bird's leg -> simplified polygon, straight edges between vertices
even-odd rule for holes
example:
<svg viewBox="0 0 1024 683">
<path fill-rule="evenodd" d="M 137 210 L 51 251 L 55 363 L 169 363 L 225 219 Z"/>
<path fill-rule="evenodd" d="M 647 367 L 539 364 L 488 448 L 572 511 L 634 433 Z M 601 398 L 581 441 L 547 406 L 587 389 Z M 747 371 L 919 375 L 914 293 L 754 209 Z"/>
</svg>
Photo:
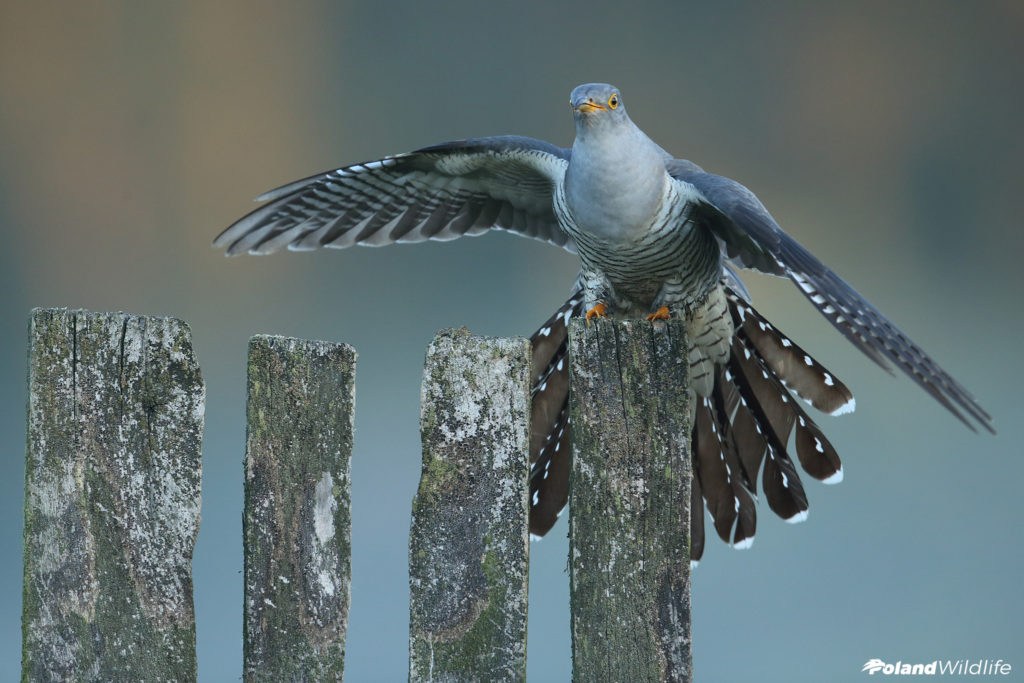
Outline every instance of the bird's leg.
<svg viewBox="0 0 1024 683">
<path fill-rule="evenodd" d="M 599 271 L 585 268 L 580 273 L 580 281 L 584 290 L 584 306 L 588 323 L 593 318 L 605 317 L 609 309 L 616 310 L 616 299 L 613 287 L 604 274 Z"/>
</svg>

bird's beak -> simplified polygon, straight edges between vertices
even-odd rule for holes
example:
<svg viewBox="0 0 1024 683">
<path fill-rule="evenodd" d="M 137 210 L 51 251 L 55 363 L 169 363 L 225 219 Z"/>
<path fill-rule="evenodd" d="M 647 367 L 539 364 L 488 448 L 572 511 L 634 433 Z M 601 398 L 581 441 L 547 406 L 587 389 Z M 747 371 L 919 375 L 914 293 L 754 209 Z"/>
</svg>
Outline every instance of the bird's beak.
<svg viewBox="0 0 1024 683">
<path fill-rule="evenodd" d="M 591 101 L 584 101 L 575 106 L 575 111 L 584 114 L 588 114 L 594 111 L 599 110 L 606 111 L 606 107 Z"/>
</svg>

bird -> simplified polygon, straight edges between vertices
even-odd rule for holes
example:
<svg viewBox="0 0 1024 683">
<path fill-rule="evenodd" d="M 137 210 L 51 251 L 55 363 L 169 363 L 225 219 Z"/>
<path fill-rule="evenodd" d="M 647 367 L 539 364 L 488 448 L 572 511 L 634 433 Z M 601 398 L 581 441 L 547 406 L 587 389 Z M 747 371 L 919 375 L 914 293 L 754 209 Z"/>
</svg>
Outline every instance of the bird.
<svg viewBox="0 0 1024 683">
<path fill-rule="evenodd" d="M 808 475 L 829 485 L 843 480 L 843 466 L 835 448 L 796 398 L 831 416 L 854 411 L 856 399 L 843 382 L 755 309 L 738 271 L 746 269 L 789 279 L 818 312 L 852 344 L 891 375 L 897 367 L 970 429 L 995 432 L 992 419 L 975 398 L 875 307 L 781 228 L 753 192 L 734 180 L 707 172 L 692 161 L 676 158 L 653 141 L 630 119 L 620 89 L 606 83 L 576 86 L 569 98 L 576 131 L 571 149 L 512 135 L 458 140 L 326 171 L 285 185 L 256 198 L 263 204 L 229 226 L 213 242 L 228 255 L 399 243 L 445 240 L 499 230 L 540 240 L 578 255 L 581 267 L 568 298 L 530 338 L 533 348 L 530 459 L 530 533 L 539 538 L 551 529 L 568 500 L 571 441 L 567 344 L 570 318 L 683 318 L 689 341 L 692 481 L 690 563 L 695 566 L 705 550 L 705 504 L 717 536 L 735 548 L 750 548 L 755 536 L 759 478 L 768 507 L 787 523 L 806 520 L 809 504 L 793 457 Z"/>
</svg>

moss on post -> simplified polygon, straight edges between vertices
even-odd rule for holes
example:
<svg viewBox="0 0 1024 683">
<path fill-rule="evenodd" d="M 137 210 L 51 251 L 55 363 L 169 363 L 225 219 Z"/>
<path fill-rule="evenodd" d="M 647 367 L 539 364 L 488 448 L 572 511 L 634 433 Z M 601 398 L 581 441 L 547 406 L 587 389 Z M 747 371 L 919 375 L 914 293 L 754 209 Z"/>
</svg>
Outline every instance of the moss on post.
<svg viewBox="0 0 1024 683">
<path fill-rule="evenodd" d="M 688 681 L 692 679 L 689 580 L 690 429 L 687 399 L 687 343 L 683 321 L 672 320 L 662 323 L 602 319 L 589 326 L 578 318 L 570 324 L 571 417 L 573 445 L 570 498 L 570 557 L 571 611 L 574 681 Z"/>
<path fill-rule="evenodd" d="M 525 679 L 528 572 L 528 463 L 530 378 L 530 345 L 526 339 L 492 339 L 472 336 L 465 329 L 442 331 L 428 348 L 422 388 L 421 427 L 424 466 L 414 502 L 410 543 L 410 681 L 521 681 Z"/>
<path fill-rule="evenodd" d="M 250 340 L 245 475 L 244 544 L 244 676 L 245 680 L 288 681 L 342 680 L 350 596 L 350 463 L 353 435 L 355 351 L 348 345 L 257 335 Z"/>
<path fill-rule="evenodd" d="M 197 678 L 191 564 L 200 513 L 201 447 L 206 391 L 192 349 L 188 326 L 176 319 L 36 308 L 30 321 L 28 427 L 26 474 L 22 676 L 24 680 L 113 680 L 188 681 Z"/>
</svg>

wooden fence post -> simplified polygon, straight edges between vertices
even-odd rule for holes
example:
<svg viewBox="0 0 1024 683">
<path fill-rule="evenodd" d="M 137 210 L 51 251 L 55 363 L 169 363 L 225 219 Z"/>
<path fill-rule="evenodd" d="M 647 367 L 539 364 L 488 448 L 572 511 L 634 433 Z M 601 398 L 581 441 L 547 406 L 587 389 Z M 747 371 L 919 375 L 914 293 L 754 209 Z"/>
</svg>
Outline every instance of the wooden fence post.
<svg viewBox="0 0 1024 683">
<path fill-rule="evenodd" d="M 423 446 L 423 468 L 419 488 L 414 500 L 410 540 L 410 681 L 525 681 L 529 535 L 527 523 L 529 459 L 530 343 L 524 339 L 491 339 L 472 336 L 465 329 L 442 331 L 428 348 L 422 390 L 421 427 Z"/>
<path fill-rule="evenodd" d="M 186 324 L 176 319 L 38 308 L 31 313 L 29 348 L 29 383 L 24 542 L 23 645 L 22 672 L 23 680 L 193 680 L 197 677 L 191 563 L 199 523 L 202 439 L 205 390 Z"/>
<path fill-rule="evenodd" d="M 244 676 L 245 680 L 290 681 L 342 680 L 350 596 L 350 462 L 353 434 L 355 351 L 348 345 L 257 335 L 250 340 L 249 353 L 244 533 Z"/>
<path fill-rule="evenodd" d="M 685 327 L 681 319 L 658 323 L 601 319 L 589 326 L 579 318 L 570 324 L 571 418 L 573 445 L 570 498 L 570 564 L 573 677 L 575 681 L 689 681 L 692 677 L 689 580 L 690 436 L 687 395 L 688 369 Z"/>
</svg>

